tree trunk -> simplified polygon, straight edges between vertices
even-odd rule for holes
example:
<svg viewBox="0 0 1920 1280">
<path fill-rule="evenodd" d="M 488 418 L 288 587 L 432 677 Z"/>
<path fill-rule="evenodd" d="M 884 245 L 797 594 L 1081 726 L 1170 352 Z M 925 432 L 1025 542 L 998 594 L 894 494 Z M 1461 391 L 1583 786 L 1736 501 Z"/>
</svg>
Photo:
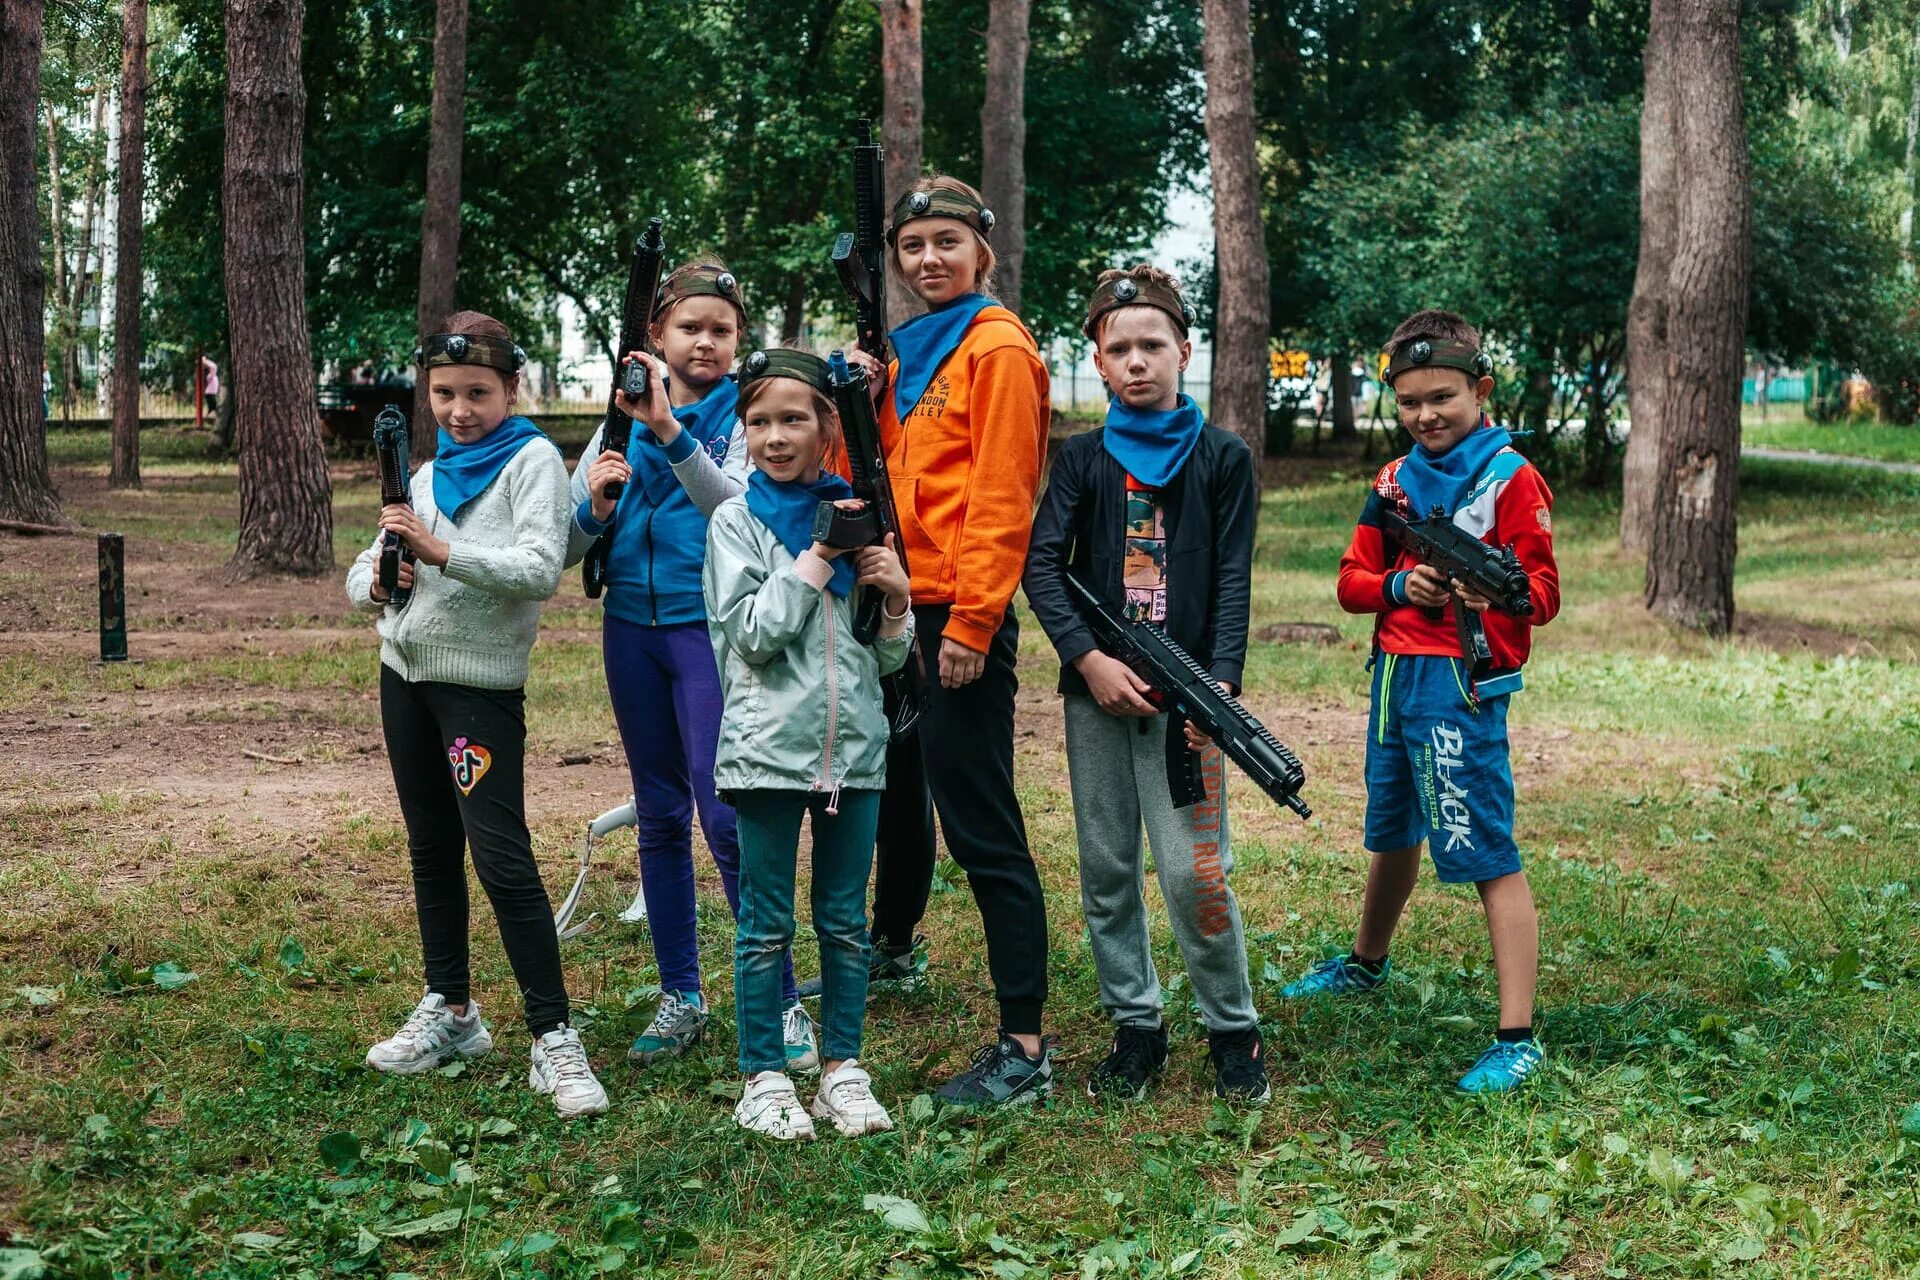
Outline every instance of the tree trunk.
<svg viewBox="0 0 1920 1280">
<path fill-rule="evenodd" d="M 1344 352 L 1334 359 L 1331 367 L 1329 416 L 1331 423 L 1329 439 L 1333 441 L 1353 441 L 1358 436 L 1353 407 L 1355 389 L 1353 381 L 1351 361 Z"/>
<path fill-rule="evenodd" d="M 0 518 L 38 524 L 65 523 L 48 475 L 42 393 L 45 287 L 35 165 L 45 0 L 0 0 Z"/>
<path fill-rule="evenodd" d="M 991 0 L 988 23 L 985 90 L 981 112 L 982 160 L 982 194 L 997 219 L 991 236 L 997 259 L 995 290 L 1005 307 L 1019 312 L 1025 237 L 1025 136 L 1024 83 L 1030 43 L 1029 30 L 1031 0 Z"/>
<path fill-rule="evenodd" d="M 48 156 L 47 167 L 49 187 L 49 230 L 53 251 L 52 309 L 54 329 L 63 341 L 53 354 L 59 360 L 59 375 L 54 384 L 59 389 L 62 406 L 68 402 L 65 344 L 66 326 L 65 321 L 70 303 L 66 238 L 66 210 L 58 122 L 53 103 L 47 102 L 44 109 Z"/>
<path fill-rule="evenodd" d="M 1677 191 L 1673 256 L 1669 278 L 1666 380 L 1646 576 L 1646 604 L 1657 616 L 1717 636 L 1732 630 L 1741 390 L 1751 265 L 1751 190 L 1740 71 L 1739 26 L 1740 0 L 1669 0 L 1677 4 L 1671 65 L 1675 90 L 1676 172 L 1686 178 Z"/>
<path fill-rule="evenodd" d="M 1913 80 L 1905 124 L 1905 147 L 1903 177 L 1903 198 L 1900 222 L 1900 237 L 1903 256 L 1908 263 L 1912 261 L 1916 171 L 1916 143 L 1920 141 L 1920 29 L 1916 29 L 1908 71 Z"/>
<path fill-rule="evenodd" d="M 1677 0 L 1659 0 L 1652 7 L 1648 39 L 1643 54 L 1644 93 L 1640 138 L 1640 234 L 1637 271 L 1627 319 L 1627 354 L 1630 427 L 1624 461 L 1620 537 L 1623 550 L 1638 554 L 1647 549 L 1652 516 L 1665 393 L 1668 328 L 1668 287 L 1674 248 L 1676 197 L 1675 87 L 1671 69 L 1673 30 L 1680 6 Z"/>
<path fill-rule="evenodd" d="M 228 65 L 223 202 L 227 293 L 232 335 L 232 381 L 247 393 L 236 406 L 241 512 L 238 543 L 228 571 L 236 579 L 273 571 L 315 575 L 333 568 L 330 482 L 318 422 L 304 296 L 302 145 L 305 96 L 299 61 L 303 12 L 302 0 L 225 0 Z"/>
<path fill-rule="evenodd" d="M 426 190 L 422 219 L 422 247 L 416 330 L 422 343 L 454 309 L 457 285 L 468 5 L 467 0 L 438 0 L 434 51 L 433 92 Z M 413 460 L 420 463 L 435 455 L 438 428 L 427 391 L 427 370 L 417 366 L 413 424 L 410 439 Z"/>
<path fill-rule="evenodd" d="M 123 17 L 118 193 L 112 432 L 110 486 L 140 488 L 139 432 L 142 272 L 142 207 L 144 187 L 144 127 L 147 80 L 147 0 L 126 0 Z"/>
<path fill-rule="evenodd" d="M 76 259 L 67 276 L 68 291 L 61 322 L 66 339 L 63 348 L 63 383 L 67 391 L 63 401 L 63 420 L 70 420 L 82 389 L 80 364 L 81 320 L 93 283 L 93 244 L 96 221 L 103 194 L 100 155 L 89 155 L 82 191 L 82 223 L 75 247 Z M 96 81 L 91 119 L 93 136 L 98 139 L 104 130 L 107 89 L 105 78 Z"/>
<path fill-rule="evenodd" d="M 884 175 L 888 204 L 920 177 L 923 160 L 923 129 L 924 113 L 922 31 L 924 0 L 881 0 L 883 107 L 880 135 L 885 152 Z M 895 270 L 886 271 L 886 313 L 890 325 L 897 326 L 925 309 Z"/>
<path fill-rule="evenodd" d="M 1218 292 L 1210 412 L 1212 423 L 1241 436 L 1252 450 L 1256 468 L 1263 456 L 1270 334 L 1269 266 L 1264 239 L 1254 119 L 1250 0 L 1204 0 L 1203 60 L 1206 85 L 1206 118 L 1213 190 Z M 1351 425 L 1351 400 L 1345 407 Z"/>
</svg>

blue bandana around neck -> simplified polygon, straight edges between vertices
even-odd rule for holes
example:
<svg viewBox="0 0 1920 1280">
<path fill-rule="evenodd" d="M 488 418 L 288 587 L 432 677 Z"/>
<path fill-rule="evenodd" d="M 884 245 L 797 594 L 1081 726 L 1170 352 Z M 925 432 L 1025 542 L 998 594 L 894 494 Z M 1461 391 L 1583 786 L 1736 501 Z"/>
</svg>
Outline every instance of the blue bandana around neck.
<svg viewBox="0 0 1920 1280">
<path fill-rule="evenodd" d="M 461 445 L 444 427 L 438 431 L 437 452 L 433 462 L 432 487 L 434 503 L 440 512 L 457 521 L 462 510 L 491 484 L 505 467 L 529 441 L 548 438 L 528 418 L 514 414 L 476 442 Z"/>
<path fill-rule="evenodd" d="M 1110 399 L 1103 432 L 1103 447 L 1130 475 L 1145 486 L 1160 490 L 1176 476 L 1198 441 L 1205 419 L 1193 398 L 1182 394 L 1173 410 L 1137 410 L 1126 405 L 1117 396 Z"/>
<path fill-rule="evenodd" d="M 1395 478 L 1408 499 L 1414 518 L 1425 518 L 1438 505 L 1449 517 L 1456 512 L 1461 502 L 1495 455 L 1511 443 L 1512 437 L 1506 430 L 1494 426 L 1483 416 L 1480 425 L 1444 453 L 1436 455 L 1418 442 L 1398 468 Z"/>
<path fill-rule="evenodd" d="M 894 389 L 895 406 L 902 424 L 924 394 L 940 367 L 959 345 L 976 315 L 996 302 L 983 294 L 976 292 L 962 295 L 893 329 L 888 335 L 899 362 Z"/>
<path fill-rule="evenodd" d="M 729 376 L 721 379 L 698 401 L 671 409 L 672 415 L 703 449 L 709 449 L 716 436 L 723 438 L 731 434 L 736 422 L 739 393 L 735 380 Z M 664 453 L 645 424 L 635 420 L 629 440 L 628 457 L 648 504 L 657 507 L 680 487 L 680 483 Z"/>
<path fill-rule="evenodd" d="M 750 511 L 773 532 L 782 545 L 796 557 L 812 547 L 814 521 L 820 503 L 853 497 L 853 491 L 847 481 L 828 471 L 811 483 L 776 481 L 757 468 L 749 474 L 746 503 Z M 857 576 L 849 555 L 840 555 L 829 561 L 833 573 L 827 586 L 836 596 L 847 597 Z"/>
</svg>

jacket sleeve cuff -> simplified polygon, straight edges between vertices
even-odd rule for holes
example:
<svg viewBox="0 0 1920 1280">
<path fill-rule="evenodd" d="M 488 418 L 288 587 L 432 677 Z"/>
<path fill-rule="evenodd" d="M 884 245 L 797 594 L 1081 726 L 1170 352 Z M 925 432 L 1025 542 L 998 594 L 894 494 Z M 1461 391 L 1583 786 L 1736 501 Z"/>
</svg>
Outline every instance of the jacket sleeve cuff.
<svg viewBox="0 0 1920 1280">
<path fill-rule="evenodd" d="M 1243 665 L 1237 661 L 1223 660 L 1213 664 L 1210 673 L 1216 681 L 1238 696 L 1238 691 L 1243 690 Z"/>
<path fill-rule="evenodd" d="M 575 511 L 575 521 L 581 530 L 596 537 L 604 532 L 609 526 L 594 517 L 590 498 L 581 500 Z"/>
<path fill-rule="evenodd" d="M 1097 649 L 1097 644 L 1090 629 L 1082 626 L 1060 639 L 1055 645 L 1056 652 L 1063 667 L 1070 667 L 1082 656 Z"/>
<path fill-rule="evenodd" d="M 808 549 L 795 558 L 794 573 L 817 591 L 825 589 L 832 576 L 833 568 L 829 562 Z"/>
<path fill-rule="evenodd" d="M 698 444 L 688 431 L 683 428 L 670 443 L 663 446 L 666 458 L 670 465 L 679 463 L 692 456 L 698 450 Z M 649 430 L 648 435 L 651 440 L 652 435 Z"/>
<path fill-rule="evenodd" d="M 1383 582 L 1383 596 L 1388 607 L 1393 608 L 1406 606 L 1409 602 L 1404 585 L 1411 572 L 1405 570 L 1388 574 Z"/>
<path fill-rule="evenodd" d="M 983 654 L 989 652 L 995 631 L 978 625 L 952 612 L 942 632 L 943 638 L 952 640 L 966 648 Z"/>
</svg>

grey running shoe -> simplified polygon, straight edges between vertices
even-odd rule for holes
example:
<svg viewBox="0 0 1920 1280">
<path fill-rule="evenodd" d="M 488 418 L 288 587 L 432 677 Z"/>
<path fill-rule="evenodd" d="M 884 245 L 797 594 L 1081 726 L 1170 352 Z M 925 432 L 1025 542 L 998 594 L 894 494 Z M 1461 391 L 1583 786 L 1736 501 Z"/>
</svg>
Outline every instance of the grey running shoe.
<svg viewBox="0 0 1920 1280">
<path fill-rule="evenodd" d="M 661 1059 L 680 1056 L 702 1039 L 709 1014 L 699 992 L 664 992 L 654 1017 L 643 1033 L 634 1040 L 628 1051 L 628 1059 L 632 1064 L 644 1066 Z"/>
<path fill-rule="evenodd" d="M 458 1018 L 448 1009 L 445 999 L 437 993 L 428 993 L 414 1009 L 400 1029 L 391 1037 L 371 1047 L 364 1060 L 370 1068 L 387 1073 L 416 1074 L 432 1070 L 455 1060 L 479 1057 L 491 1051 L 493 1044 L 488 1028 L 481 1022 L 478 1002 L 469 1000 L 466 1015 Z"/>
<path fill-rule="evenodd" d="M 1048 1047 L 1044 1040 L 1038 1059 L 1028 1057 L 1015 1039 L 1003 1032 L 996 1043 L 985 1046 L 974 1055 L 970 1067 L 941 1087 L 935 1096 L 948 1103 L 966 1107 L 989 1107 L 1030 1102 L 1050 1094 L 1052 1085 L 1052 1071 Z"/>
</svg>

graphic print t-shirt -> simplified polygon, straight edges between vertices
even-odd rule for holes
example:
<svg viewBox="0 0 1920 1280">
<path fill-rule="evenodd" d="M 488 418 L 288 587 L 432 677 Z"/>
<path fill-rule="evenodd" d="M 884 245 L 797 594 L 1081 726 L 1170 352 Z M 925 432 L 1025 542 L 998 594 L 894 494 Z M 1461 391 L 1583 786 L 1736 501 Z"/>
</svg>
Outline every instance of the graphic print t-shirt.
<svg viewBox="0 0 1920 1280">
<path fill-rule="evenodd" d="M 1163 508 L 1158 491 L 1148 487 L 1129 475 L 1126 481 L 1123 578 L 1126 616 L 1132 621 L 1164 624 L 1166 619 L 1166 585 L 1167 543 Z"/>
</svg>

